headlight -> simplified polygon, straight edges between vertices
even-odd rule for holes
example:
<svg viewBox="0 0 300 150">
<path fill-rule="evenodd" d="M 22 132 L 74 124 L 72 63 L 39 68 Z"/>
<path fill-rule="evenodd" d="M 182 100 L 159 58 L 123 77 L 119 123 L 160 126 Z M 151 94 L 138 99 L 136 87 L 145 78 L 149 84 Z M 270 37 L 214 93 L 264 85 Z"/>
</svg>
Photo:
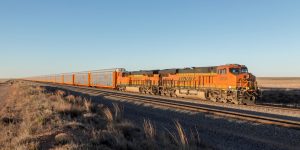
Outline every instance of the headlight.
<svg viewBox="0 0 300 150">
<path fill-rule="evenodd" d="M 249 79 L 250 77 L 250 75 L 248 74 L 244 76 L 245 79 Z"/>
</svg>

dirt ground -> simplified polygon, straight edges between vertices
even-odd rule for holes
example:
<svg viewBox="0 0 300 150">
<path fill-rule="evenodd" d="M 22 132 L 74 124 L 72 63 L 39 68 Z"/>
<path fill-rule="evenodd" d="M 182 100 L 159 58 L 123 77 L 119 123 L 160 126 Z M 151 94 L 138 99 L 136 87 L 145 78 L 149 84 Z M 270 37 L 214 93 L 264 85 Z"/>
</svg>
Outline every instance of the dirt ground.
<svg viewBox="0 0 300 150">
<path fill-rule="evenodd" d="M 3 83 L 9 80 L 10 79 L 0 79 L 0 83 Z"/>
<path fill-rule="evenodd" d="M 277 77 L 279 78 L 273 77 L 260 77 L 256 79 L 260 88 L 285 88 L 296 89 L 300 89 L 300 77 Z"/>
<path fill-rule="evenodd" d="M 5 101 L 7 98 L 8 93 L 9 91 L 8 92 L 9 87 L 6 85 L 0 85 L 0 111 L 3 107 L 2 106 L 4 105 Z"/>
</svg>

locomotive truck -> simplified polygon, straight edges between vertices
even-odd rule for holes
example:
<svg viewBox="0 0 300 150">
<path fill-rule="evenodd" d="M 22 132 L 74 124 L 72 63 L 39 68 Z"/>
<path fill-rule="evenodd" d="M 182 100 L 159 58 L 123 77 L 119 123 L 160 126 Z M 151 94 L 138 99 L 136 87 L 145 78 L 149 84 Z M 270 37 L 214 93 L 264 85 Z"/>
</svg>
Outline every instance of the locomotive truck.
<svg viewBox="0 0 300 150">
<path fill-rule="evenodd" d="M 121 91 L 165 96 L 197 99 L 208 100 L 218 102 L 240 104 L 255 104 L 256 99 L 260 97 L 260 93 L 257 85 L 256 78 L 254 75 L 248 72 L 248 68 L 244 65 L 234 64 L 228 64 L 226 65 L 203 67 L 196 67 L 179 69 L 151 70 L 131 71 L 127 71 L 123 68 L 107 69 L 103 70 L 80 72 L 51 75 L 41 76 L 29 78 L 26 78 L 27 80 L 52 83 L 65 84 L 77 86 L 83 86 L 103 88 L 108 88 Z"/>
</svg>

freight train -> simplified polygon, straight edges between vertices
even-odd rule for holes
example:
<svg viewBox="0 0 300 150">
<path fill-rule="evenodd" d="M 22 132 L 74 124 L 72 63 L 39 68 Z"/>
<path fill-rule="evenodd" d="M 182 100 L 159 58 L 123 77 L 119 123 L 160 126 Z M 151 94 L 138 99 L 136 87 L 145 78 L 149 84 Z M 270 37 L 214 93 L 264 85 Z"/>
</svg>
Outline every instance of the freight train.
<svg viewBox="0 0 300 150">
<path fill-rule="evenodd" d="M 238 104 L 255 104 L 256 99 L 260 97 L 260 93 L 257 85 L 256 78 L 253 74 L 249 73 L 247 68 L 245 65 L 233 64 L 207 67 L 197 67 L 178 69 L 153 70 L 131 71 L 127 71 L 123 68 L 119 68 L 93 71 L 70 73 L 33 77 L 25 79 L 27 80 L 51 83 L 66 84 L 76 86 L 83 86 L 103 88 L 108 88 L 121 91 L 131 92 L 174 97 L 208 100 L 218 102 Z"/>
</svg>

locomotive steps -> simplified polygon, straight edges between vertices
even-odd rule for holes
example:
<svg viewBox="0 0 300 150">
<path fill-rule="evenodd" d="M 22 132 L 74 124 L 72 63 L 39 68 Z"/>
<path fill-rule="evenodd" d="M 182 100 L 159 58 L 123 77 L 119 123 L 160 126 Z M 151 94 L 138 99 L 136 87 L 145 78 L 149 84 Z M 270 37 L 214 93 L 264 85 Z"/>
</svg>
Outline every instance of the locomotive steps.
<svg viewBox="0 0 300 150">
<path fill-rule="evenodd" d="M 98 96 L 118 101 L 124 101 L 136 103 L 141 104 L 141 103 L 161 107 L 192 112 L 199 112 L 204 113 L 211 114 L 215 116 L 220 116 L 225 118 L 229 118 L 247 121 L 280 126 L 288 128 L 300 129 L 300 109 L 285 108 L 266 106 L 254 105 L 250 106 L 242 105 L 235 105 L 219 103 L 214 103 L 206 101 L 195 100 L 191 100 L 176 98 L 163 97 L 151 95 L 145 95 L 133 93 L 128 93 L 104 89 L 85 87 L 72 86 L 46 83 L 35 83 L 47 87 L 62 89 L 60 90 L 67 90 L 71 92 L 76 92 L 89 95 Z"/>
</svg>

